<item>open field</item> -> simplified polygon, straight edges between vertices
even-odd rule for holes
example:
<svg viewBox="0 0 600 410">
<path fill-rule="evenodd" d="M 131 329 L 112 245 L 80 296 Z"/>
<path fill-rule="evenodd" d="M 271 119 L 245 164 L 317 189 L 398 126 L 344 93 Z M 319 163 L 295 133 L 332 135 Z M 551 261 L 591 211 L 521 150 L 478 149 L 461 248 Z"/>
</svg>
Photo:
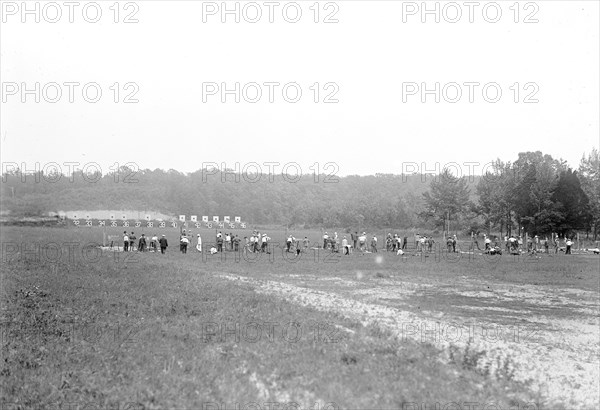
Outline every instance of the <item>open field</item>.
<svg viewBox="0 0 600 410">
<path fill-rule="evenodd" d="M 215 410 L 272 408 L 331 409 L 552 409 L 599 408 L 600 326 L 599 313 L 600 257 L 592 255 L 522 256 L 518 257 L 439 253 L 401 257 L 387 253 L 342 255 L 313 251 L 298 258 L 282 253 L 283 243 L 269 255 L 201 255 L 192 248 L 185 256 L 178 251 L 176 230 L 167 231 L 170 245 L 167 254 L 101 252 L 85 245 L 103 240 L 101 229 L 7 227 L 2 229 L 2 335 L 1 404 L 7 408 L 65 407 L 64 403 L 74 403 L 81 408 L 200 408 Z M 293 232 L 318 242 L 320 232 Z M 269 234 L 275 241 L 283 240 L 283 233 Z M 205 245 L 212 232 L 201 230 Z"/>
</svg>

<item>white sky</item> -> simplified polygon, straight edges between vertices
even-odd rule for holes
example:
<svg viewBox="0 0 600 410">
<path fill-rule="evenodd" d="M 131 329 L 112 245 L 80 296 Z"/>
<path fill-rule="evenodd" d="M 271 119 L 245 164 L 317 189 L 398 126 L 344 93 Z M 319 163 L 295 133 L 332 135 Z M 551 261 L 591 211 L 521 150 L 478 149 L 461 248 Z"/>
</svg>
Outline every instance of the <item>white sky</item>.
<svg viewBox="0 0 600 410">
<path fill-rule="evenodd" d="M 268 7 L 259 1 L 264 16 L 258 23 L 220 21 L 220 13 L 203 21 L 203 1 L 136 1 L 138 24 L 113 23 L 112 1 L 99 1 L 103 14 L 98 24 L 87 23 L 82 16 L 83 1 L 75 8 L 74 23 L 68 21 L 68 8 L 62 5 L 63 19 L 53 24 L 27 15 L 27 23 L 21 23 L 21 12 L 10 16 L 11 4 L 21 8 L 20 2 L 2 2 L 0 75 L 3 84 L 25 82 L 32 89 L 34 83 L 95 82 L 101 86 L 103 97 L 96 105 L 83 101 L 80 87 L 75 90 L 75 103 L 69 103 L 67 86 L 59 103 L 35 102 L 32 95 L 23 104 L 20 93 L 9 95 L 4 91 L 0 127 L 3 162 L 33 163 L 98 162 L 106 172 L 109 164 L 134 162 L 141 168 L 172 168 L 187 172 L 199 169 L 203 162 L 241 163 L 274 161 L 299 163 L 306 174 L 311 163 L 336 162 L 338 175 L 386 173 L 402 173 L 402 162 L 433 163 L 487 162 L 496 158 L 515 160 L 519 151 L 540 150 L 577 167 L 582 154 L 600 145 L 599 114 L 599 3 L 595 1 L 536 1 L 538 24 L 514 23 L 513 1 L 498 1 L 503 14 L 498 24 L 487 23 L 482 16 L 483 1 L 475 10 L 474 23 L 468 23 L 469 9 L 459 0 L 464 15 L 459 23 L 435 22 L 432 15 L 422 24 L 420 14 L 402 17 L 403 7 L 411 7 L 406 1 L 336 1 L 338 24 L 313 23 L 312 1 L 299 1 L 303 14 L 299 23 L 287 23 L 282 16 L 283 1 L 275 10 L 274 23 L 268 23 Z M 221 103 L 219 94 L 202 101 L 202 82 L 279 83 L 295 82 L 303 89 L 302 99 L 296 104 L 285 102 L 278 87 L 274 103 L 269 103 L 265 86 L 261 102 Z M 433 83 L 498 82 L 503 92 L 501 101 L 495 104 L 484 101 L 480 87 L 475 90 L 475 103 L 469 103 L 466 86 L 460 103 L 434 102 L 432 96 L 423 104 L 417 94 L 402 102 L 402 84 L 406 82 Z M 139 86 L 136 104 L 113 103 L 111 84 L 133 82 Z M 333 82 L 339 86 L 336 104 L 313 103 L 311 84 Z M 515 82 L 538 84 L 537 103 L 525 104 L 521 102 L 530 91 L 521 89 L 520 102 L 515 104 L 511 87 Z M 535 10 L 520 1 L 520 21 Z M 134 9 L 121 2 L 121 20 Z M 325 9 L 322 1 L 320 20 L 334 8 Z"/>
</svg>

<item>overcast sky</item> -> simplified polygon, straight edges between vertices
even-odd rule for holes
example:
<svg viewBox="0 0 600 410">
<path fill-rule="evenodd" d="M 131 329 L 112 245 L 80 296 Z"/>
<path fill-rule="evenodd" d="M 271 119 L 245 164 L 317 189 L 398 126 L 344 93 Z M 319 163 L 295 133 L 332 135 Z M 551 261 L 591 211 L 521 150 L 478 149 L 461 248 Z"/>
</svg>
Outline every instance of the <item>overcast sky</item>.
<svg viewBox="0 0 600 410">
<path fill-rule="evenodd" d="M 419 3 L 392 1 L 356 1 L 298 2 L 302 15 L 295 24 L 297 5 L 279 2 L 269 23 L 269 6 L 262 1 L 249 6 L 239 1 L 240 23 L 231 14 L 221 23 L 220 3 L 192 1 L 151 1 L 121 2 L 117 17 L 113 1 L 98 2 L 102 13 L 97 24 L 85 21 L 82 1 L 73 10 L 73 23 L 69 22 L 69 8 L 58 1 L 62 17 L 54 24 L 57 8 L 39 1 L 40 23 L 35 23 L 35 14 L 23 16 L 20 2 L 3 2 L 0 34 L 2 97 L 1 122 L 2 162 L 24 162 L 32 169 L 34 163 L 98 162 L 105 172 L 110 164 L 134 162 L 141 168 L 175 169 L 187 172 L 199 169 L 203 162 L 224 162 L 233 169 L 234 163 L 297 162 L 306 173 L 312 163 L 337 163 L 337 175 L 387 173 L 402 173 L 402 162 L 433 163 L 488 162 L 493 159 L 514 160 L 520 151 L 539 150 L 577 166 L 583 153 L 599 146 L 599 6 L 597 1 L 552 1 L 520 2 L 518 17 L 512 1 L 498 1 L 502 15 L 495 24 L 497 7 L 480 1 L 469 23 L 469 7 L 458 1 L 462 18 L 453 24 L 458 8 L 440 1 L 440 23 L 431 14 L 423 24 Z M 96 82 L 103 93 L 98 103 L 86 102 L 81 94 L 83 84 Z M 240 103 L 232 93 L 223 104 L 220 92 L 203 83 L 226 83 L 231 90 L 240 82 Z M 282 94 L 283 84 L 296 82 L 303 94 L 297 103 L 286 102 Z M 424 103 L 420 92 L 407 82 L 433 87 L 440 82 L 440 103 L 432 93 Z M 22 96 L 22 82 L 31 89 L 40 82 L 40 102 L 36 104 L 34 94 Z M 490 83 L 485 98 L 493 100 L 498 86 L 503 94 L 497 103 L 487 102 L 482 93 L 483 85 Z M 263 97 L 256 103 L 245 101 L 255 98 L 257 88 L 243 85 L 258 82 Z M 53 104 L 57 87 L 44 85 L 54 82 L 61 84 L 62 98 Z M 463 96 L 457 104 L 446 101 L 456 98 L 457 88 L 447 83 L 458 83 Z M 86 7 L 85 19 L 95 20 L 95 5 Z M 68 82 L 80 83 L 70 103 Z M 280 83 L 269 103 L 269 82 Z M 288 86 L 287 99 L 294 100 L 296 88 Z M 263 16 L 256 24 L 245 20 L 254 19 L 259 8 Z M 314 83 L 319 83 L 318 103 L 314 103 Z M 133 91 L 137 103 L 122 102 Z M 467 83 L 475 83 L 472 103 Z M 96 91 L 90 86 L 87 96 L 93 100 Z M 338 103 L 324 103 L 329 94 Z M 120 83 L 117 97 L 113 83 Z M 122 22 L 129 17 L 138 23 Z M 236 2 L 227 2 L 232 10 Z"/>
</svg>

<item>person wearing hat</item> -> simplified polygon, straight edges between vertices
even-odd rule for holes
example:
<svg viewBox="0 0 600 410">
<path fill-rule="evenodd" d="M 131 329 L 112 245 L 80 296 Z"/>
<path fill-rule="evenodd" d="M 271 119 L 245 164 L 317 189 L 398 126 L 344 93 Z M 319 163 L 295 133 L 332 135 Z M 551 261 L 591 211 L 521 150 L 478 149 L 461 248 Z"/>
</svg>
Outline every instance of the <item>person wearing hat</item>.
<svg viewBox="0 0 600 410">
<path fill-rule="evenodd" d="M 262 240 L 261 247 L 261 252 L 265 253 L 266 252 L 267 252 L 268 236 L 264 233 L 263 232 L 261 242 Z"/>
<path fill-rule="evenodd" d="M 132 251 L 134 250 L 135 240 L 136 242 L 137 237 L 135 236 L 133 230 L 129 236 L 129 250 Z"/>
<path fill-rule="evenodd" d="M 182 236 L 180 240 L 181 247 L 180 251 L 184 254 L 188 253 L 187 252 L 187 247 L 189 243 L 189 240 L 185 234 L 183 235 Z"/>
<path fill-rule="evenodd" d="M 127 252 L 129 248 L 129 238 L 126 231 L 124 231 L 123 236 L 124 245 L 123 250 L 125 252 Z"/>
<path fill-rule="evenodd" d="M 147 251 L 146 250 L 146 246 L 147 244 L 145 234 L 142 234 L 140 238 L 139 237 L 138 247 L 138 251 L 143 252 Z"/>
<path fill-rule="evenodd" d="M 150 251 L 152 252 L 156 252 L 157 250 L 158 238 L 156 234 L 154 234 L 151 239 L 150 244 Z"/>
<path fill-rule="evenodd" d="M 163 234 L 159 241 L 159 245 L 161 250 L 161 254 L 164 254 L 168 246 L 168 242 L 166 238 L 166 235 Z"/>
</svg>

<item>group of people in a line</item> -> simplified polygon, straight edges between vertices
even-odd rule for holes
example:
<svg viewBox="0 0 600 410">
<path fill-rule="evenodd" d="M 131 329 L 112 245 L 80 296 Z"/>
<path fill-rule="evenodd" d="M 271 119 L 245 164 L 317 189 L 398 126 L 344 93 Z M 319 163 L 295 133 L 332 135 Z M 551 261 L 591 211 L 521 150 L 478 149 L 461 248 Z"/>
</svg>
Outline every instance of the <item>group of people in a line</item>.
<svg viewBox="0 0 600 410">
<path fill-rule="evenodd" d="M 210 253 L 229 251 L 259 252 L 270 253 L 269 246 L 271 239 L 267 234 L 254 230 L 251 235 L 243 237 L 243 243 L 240 237 L 231 233 L 217 232 L 214 245 L 210 247 Z M 563 238 L 564 246 L 561 247 L 559 236 L 555 234 L 553 239 L 540 239 L 538 235 L 526 238 L 525 243 L 522 236 L 504 236 L 505 251 L 516 254 L 526 251 L 531 254 L 540 252 L 549 253 L 551 245 L 555 254 L 562 250 L 567 254 L 571 254 L 574 243 L 573 239 L 568 237 Z M 369 241 L 366 232 L 354 231 L 349 238 L 345 235 L 341 237 L 335 232 L 331 235 L 324 231 L 322 238 L 322 249 L 339 252 L 349 256 L 354 250 L 364 253 L 378 253 L 378 239 L 374 233 Z M 168 247 L 168 241 L 164 234 L 159 238 L 156 234 L 149 238 L 142 233 L 138 239 L 134 232 L 123 231 L 123 251 L 157 252 L 159 248 L 161 253 L 165 253 Z M 477 249 L 487 254 L 502 254 L 501 242 L 499 236 L 489 236 L 484 234 L 484 250 L 480 248 L 477 236 L 472 238 L 471 250 Z M 397 234 L 387 233 L 385 241 L 385 250 L 403 255 L 408 246 L 408 236 L 401 237 Z M 300 254 L 309 250 L 311 243 L 307 236 L 300 240 L 290 234 L 285 241 L 285 251 Z M 415 234 L 414 239 L 416 252 L 430 252 L 434 251 L 435 239 L 431 236 Z M 192 243 L 192 234 L 183 230 L 180 235 L 180 252 L 185 254 Z M 446 243 L 447 252 L 457 252 L 457 235 L 447 236 Z M 202 253 L 202 237 L 197 233 L 196 249 Z"/>
<path fill-rule="evenodd" d="M 165 253 L 168 246 L 168 242 L 165 235 L 162 235 L 160 239 L 156 234 L 149 238 L 148 238 L 142 233 L 139 239 L 136 236 L 133 231 L 129 235 L 126 230 L 123 233 L 123 252 L 130 252 L 137 251 L 144 252 L 148 251 L 152 252 L 156 252 L 159 247 L 161 252 L 161 253 Z M 138 240 L 137 245 L 137 249 L 136 246 L 136 240 Z"/>
<path fill-rule="evenodd" d="M 574 239 L 567 237 L 563 238 L 563 246 L 561 246 L 561 241 L 558 234 L 555 234 L 551 241 L 547 236 L 543 240 L 537 235 L 527 237 L 525 241 L 521 235 L 504 236 L 504 245 L 506 252 L 513 254 L 519 254 L 524 251 L 531 254 L 540 253 L 550 254 L 550 247 L 554 248 L 552 253 L 556 254 L 560 251 L 564 251 L 567 254 L 572 254 L 572 248 L 574 244 Z M 502 249 L 499 236 L 489 236 L 484 233 L 484 252 L 492 254 L 502 254 Z M 479 243 L 475 237 L 473 243 L 480 251 Z"/>
<path fill-rule="evenodd" d="M 322 249 L 329 250 L 332 252 L 338 252 L 342 251 L 344 255 L 350 255 L 353 250 L 370 253 L 377 253 L 378 251 L 377 244 L 378 246 L 378 240 L 375 234 L 373 234 L 369 243 L 366 231 L 361 234 L 356 231 L 350 234 L 350 240 L 344 235 L 341 239 L 341 250 L 340 247 L 340 237 L 336 231 L 333 235 L 329 235 L 328 232 L 324 232 L 322 239 L 323 239 Z"/>
</svg>

